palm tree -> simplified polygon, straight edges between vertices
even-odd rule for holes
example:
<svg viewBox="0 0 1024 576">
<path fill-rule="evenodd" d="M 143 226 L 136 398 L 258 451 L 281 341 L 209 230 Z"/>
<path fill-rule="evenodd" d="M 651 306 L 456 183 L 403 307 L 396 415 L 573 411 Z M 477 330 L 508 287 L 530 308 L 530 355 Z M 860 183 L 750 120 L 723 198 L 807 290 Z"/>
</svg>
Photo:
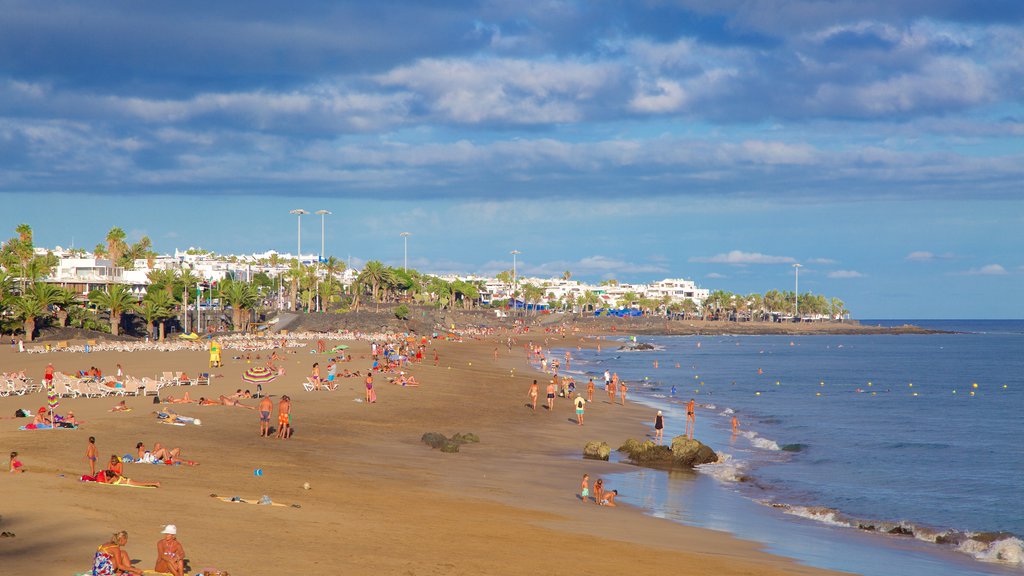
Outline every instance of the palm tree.
<svg viewBox="0 0 1024 576">
<path fill-rule="evenodd" d="M 143 317 L 147 325 L 147 333 L 154 338 L 155 323 L 173 315 L 173 301 L 165 290 L 157 289 L 147 293 L 139 304 L 136 309 Z M 160 339 L 163 340 L 163 324 L 161 321 Z"/>
<path fill-rule="evenodd" d="M 120 228 L 115 226 L 110 229 L 105 239 L 107 243 L 106 251 L 115 266 L 119 265 L 121 257 L 125 252 L 127 248 L 124 240 L 126 236 L 125 232 Z"/>
<path fill-rule="evenodd" d="M 381 285 L 385 283 L 387 278 L 386 266 L 379 261 L 373 260 L 366 263 L 359 276 L 362 283 L 367 284 L 371 287 L 371 295 L 375 303 L 377 303 L 377 309 L 379 312 L 379 303 L 378 296 Z"/>
<path fill-rule="evenodd" d="M 135 310 L 136 301 L 135 297 L 127 286 L 119 284 L 113 284 L 108 287 L 110 291 L 95 290 L 89 294 L 89 300 L 99 308 L 109 312 L 111 332 L 115 336 L 119 334 L 119 330 L 123 313 Z"/>
<path fill-rule="evenodd" d="M 695 301 L 689 298 L 688 298 L 683 301 L 682 305 L 682 309 L 684 314 L 684 320 L 688 317 L 696 314 L 698 309 L 697 305 Z"/>
<path fill-rule="evenodd" d="M 219 285 L 220 296 L 232 307 L 232 323 L 235 331 L 245 331 L 248 327 L 250 312 L 255 306 L 258 300 L 258 294 L 254 286 L 250 283 L 233 280 L 226 280 Z"/>
<path fill-rule="evenodd" d="M 163 290 L 158 290 L 151 293 L 148 292 L 143 301 L 145 305 L 147 301 L 157 312 L 153 319 L 159 323 L 159 341 L 165 340 L 165 324 L 166 320 L 175 317 L 177 302 L 171 293 Z"/>
<path fill-rule="evenodd" d="M 321 285 L 321 298 L 325 301 L 324 310 L 328 309 L 327 304 L 333 302 L 339 286 L 338 276 L 343 273 L 346 267 L 344 262 L 331 255 L 322 265 L 325 276 L 324 280 Z"/>
<path fill-rule="evenodd" d="M 284 277 L 289 280 L 289 299 L 291 303 L 291 309 L 296 312 L 298 308 L 298 301 L 300 286 L 305 274 L 303 265 L 296 258 L 292 263 L 290 268 L 284 273 Z"/>
<path fill-rule="evenodd" d="M 26 340 L 32 342 L 37 319 L 46 316 L 50 307 L 58 297 L 59 289 L 54 286 L 46 284 L 37 284 L 29 291 L 13 299 L 12 304 L 16 317 L 22 320 Z"/>
<path fill-rule="evenodd" d="M 540 303 L 544 296 L 544 290 L 542 287 L 531 284 L 524 284 L 522 287 L 524 301 L 534 306 L 533 311 L 536 314 L 538 304 Z"/>
<path fill-rule="evenodd" d="M 41 302 L 31 293 L 27 293 L 13 299 L 11 303 L 15 316 L 23 321 L 23 326 L 25 333 L 25 340 L 31 342 L 33 339 L 37 319 L 45 315 L 48 307 Z"/>
<path fill-rule="evenodd" d="M 590 311 L 596 310 L 597 305 L 600 304 L 600 297 L 595 292 L 587 291 L 580 297 L 580 316 L 582 317 L 586 309 L 590 307 Z"/>
<path fill-rule="evenodd" d="M 561 276 L 563 280 L 567 281 L 571 279 L 572 275 L 571 271 L 567 270 L 563 272 Z"/>
<path fill-rule="evenodd" d="M 19 237 L 20 241 L 31 245 L 33 241 L 33 232 L 30 224 L 23 223 L 17 226 L 15 230 Z"/>
<path fill-rule="evenodd" d="M 69 289 L 64 288 L 60 288 L 53 303 L 58 308 L 57 312 L 58 326 L 62 327 L 66 326 L 71 309 L 79 304 L 78 295 Z"/>
<path fill-rule="evenodd" d="M 187 319 L 189 303 L 189 296 L 193 287 L 204 279 L 196 275 L 188 268 L 181 268 L 178 272 L 174 281 L 175 289 L 181 289 L 181 295 L 182 309 Z"/>
</svg>

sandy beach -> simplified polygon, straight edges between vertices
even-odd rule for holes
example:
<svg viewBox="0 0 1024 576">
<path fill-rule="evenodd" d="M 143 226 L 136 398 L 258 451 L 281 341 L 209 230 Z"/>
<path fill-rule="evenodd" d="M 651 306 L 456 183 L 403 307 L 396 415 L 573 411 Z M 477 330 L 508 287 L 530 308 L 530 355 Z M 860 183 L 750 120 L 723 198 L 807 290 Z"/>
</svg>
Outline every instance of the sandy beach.
<svg viewBox="0 0 1024 576">
<path fill-rule="evenodd" d="M 17 408 L 35 409 L 46 403 L 44 393 L 0 398 L 0 449 L 18 452 L 28 473 L 0 475 L 0 528 L 17 536 L 0 539 L 0 560 L 8 573 L 75 574 L 89 570 L 96 547 L 117 530 L 129 531 L 127 549 L 140 568 L 153 568 L 162 525 L 175 523 L 194 572 L 213 567 L 234 574 L 611 574 L 676 571 L 692 574 L 822 574 L 723 533 L 688 527 L 648 516 L 629 506 L 610 508 L 581 503 L 576 494 L 584 472 L 594 479 L 627 468 L 622 464 L 583 460 L 579 455 L 587 440 L 605 440 L 611 445 L 650 433 L 653 414 L 642 405 L 610 405 L 600 388 L 586 412 L 585 426 L 577 426 L 570 401 L 558 398 L 553 412 L 528 409 L 525 396 L 531 380 L 543 376 L 528 366 L 522 334 L 510 354 L 500 335 L 462 342 L 433 341 L 426 360 L 410 369 L 420 387 L 399 387 L 377 376 L 378 403 L 365 404 L 362 379 L 342 377 L 337 391 L 305 392 L 301 385 L 316 360 L 324 367 L 328 356 L 310 354 L 310 347 L 292 349 L 284 361 L 288 373 L 264 388 L 276 399 L 283 393 L 292 396 L 295 433 L 289 440 L 259 438 L 257 413 L 240 407 L 174 405 L 179 414 L 201 418 L 202 426 L 168 426 L 157 423 L 152 397 L 127 397 L 130 413 L 110 413 L 115 398 L 63 398 L 57 412 L 71 410 L 86 423 L 76 430 L 18 431 L 29 420 L 11 418 Z M 18 354 L 6 345 L 0 351 L 0 371 L 22 370 L 39 382 L 48 361 L 65 373 L 96 366 L 111 375 L 120 362 L 127 374 L 151 377 L 169 369 L 193 375 L 208 369 L 205 351 Z M 137 480 L 162 482 L 159 489 L 124 488 L 77 481 L 89 468 L 84 456 L 89 435 L 96 437 L 102 463 L 112 454 L 134 453 L 136 441 L 182 447 L 182 457 L 200 462 L 196 467 L 125 464 L 125 475 Z M 241 372 L 265 361 L 268 352 L 253 353 L 251 364 L 229 350 L 224 368 L 212 370 L 211 385 L 167 390 L 211 397 L 245 388 Z M 452 455 L 433 450 L 419 441 L 423 432 L 474 432 L 481 440 Z M 364 371 L 369 365 L 369 342 L 329 340 L 329 346 L 347 343 L 356 359 L 342 367 Z M 275 502 L 301 507 L 254 506 L 221 502 L 210 494 L 256 499 L 266 494 Z M 552 348 L 589 345 L 582 334 L 563 339 L 550 335 Z M 441 359 L 436 368 L 431 361 L 435 348 Z"/>
</svg>

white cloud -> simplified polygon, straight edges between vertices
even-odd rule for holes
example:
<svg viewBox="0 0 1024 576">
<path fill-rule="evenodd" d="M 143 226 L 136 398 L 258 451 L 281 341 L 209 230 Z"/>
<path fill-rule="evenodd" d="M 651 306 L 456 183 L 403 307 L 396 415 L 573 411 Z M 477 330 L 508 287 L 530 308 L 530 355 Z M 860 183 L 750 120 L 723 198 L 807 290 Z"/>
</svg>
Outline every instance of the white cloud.
<svg viewBox="0 0 1024 576">
<path fill-rule="evenodd" d="M 543 277 L 550 276 L 559 276 L 566 270 L 570 271 L 574 277 L 579 277 L 601 275 L 620 275 L 642 273 L 668 273 L 669 269 L 663 265 L 639 263 L 598 255 L 581 258 L 576 261 L 567 261 L 563 260 L 546 262 L 538 265 L 525 265 L 520 268 L 521 273 Z"/>
<path fill-rule="evenodd" d="M 812 258 L 807 260 L 807 264 L 822 265 L 830 265 L 838 263 L 836 260 L 828 258 Z"/>
<path fill-rule="evenodd" d="M 705 277 L 709 279 L 723 279 L 728 277 L 722 274 L 713 272 L 706 275 Z"/>
<path fill-rule="evenodd" d="M 972 276 L 1000 276 L 1007 275 L 1008 271 L 1002 266 L 998 264 L 989 264 L 978 268 L 973 268 L 960 274 Z"/>
<path fill-rule="evenodd" d="M 939 260 L 948 260 L 953 259 L 957 256 L 952 253 L 936 254 L 929 251 L 914 251 L 907 255 L 904 260 L 908 261 L 925 262 Z"/>
<path fill-rule="evenodd" d="M 777 264 L 794 263 L 796 259 L 786 256 L 775 256 L 758 253 L 751 253 L 734 250 L 727 253 L 718 254 L 710 257 L 694 257 L 689 259 L 690 262 L 703 263 L 717 263 L 735 265 L 758 264 Z"/>
<path fill-rule="evenodd" d="M 850 270 L 837 270 L 828 273 L 827 276 L 828 278 L 837 279 L 841 279 L 860 278 L 866 276 L 858 271 Z"/>
</svg>

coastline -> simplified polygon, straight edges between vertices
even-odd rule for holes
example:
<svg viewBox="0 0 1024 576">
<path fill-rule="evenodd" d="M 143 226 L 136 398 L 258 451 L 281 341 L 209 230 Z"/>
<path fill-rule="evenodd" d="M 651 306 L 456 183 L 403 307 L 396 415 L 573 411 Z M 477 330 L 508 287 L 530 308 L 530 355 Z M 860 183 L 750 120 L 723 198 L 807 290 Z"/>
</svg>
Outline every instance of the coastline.
<svg viewBox="0 0 1024 576">
<path fill-rule="evenodd" d="M 650 470 L 629 474 L 632 488 L 643 487 L 645 492 L 638 498 L 649 513 L 691 525 L 724 529 L 743 537 L 774 544 L 772 551 L 801 559 L 814 565 L 832 569 L 849 570 L 863 565 L 869 574 L 905 573 L 924 574 L 1016 574 L 1020 560 L 1020 541 L 1016 530 L 1009 532 L 972 532 L 964 528 L 984 528 L 984 523 L 928 523 L 919 516 L 904 515 L 888 516 L 884 514 L 853 516 L 843 512 L 842 500 L 822 500 L 812 503 L 797 497 L 791 492 L 779 499 L 784 492 L 768 490 L 772 482 L 762 482 L 755 473 L 748 475 L 746 458 L 755 457 L 754 466 L 780 460 L 772 455 L 781 455 L 791 448 L 794 452 L 806 449 L 804 444 L 784 445 L 759 436 L 760 429 L 740 433 L 739 451 L 726 449 L 734 457 L 740 457 L 739 461 L 732 459 L 721 465 L 711 465 L 699 476 L 705 488 L 698 490 L 690 486 L 693 482 L 682 481 L 678 475 Z M 672 370 L 660 376 L 656 365 L 650 370 L 651 360 L 660 360 L 663 368 L 670 367 L 666 356 L 674 358 L 683 357 L 682 347 L 668 344 L 671 338 L 642 340 L 644 344 L 653 343 L 654 348 L 642 354 L 618 356 L 621 349 L 616 346 L 605 346 L 606 355 L 580 354 L 579 374 L 598 374 L 601 370 L 610 369 L 639 385 L 635 399 L 650 406 L 650 411 L 665 410 L 666 417 L 681 430 L 683 418 L 680 399 L 667 396 L 668 385 L 680 384 L 680 389 L 687 389 L 686 380 L 691 375 L 673 376 Z M 710 365 L 722 363 L 708 359 L 708 354 L 725 353 L 718 360 L 732 364 L 737 360 L 732 345 L 740 346 L 744 340 L 727 338 L 704 341 L 704 361 L 694 360 L 700 367 L 701 380 L 708 379 L 709 389 L 692 390 L 700 398 L 705 398 L 707 413 L 697 419 L 712 423 L 709 427 L 701 426 L 702 434 L 721 452 L 720 447 L 732 447 L 737 442 L 735 434 L 730 440 L 728 419 L 733 407 L 739 407 L 741 421 L 746 422 L 742 406 L 749 408 L 749 404 L 734 404 L 735 396 L 720 397 L 721 388 L 713 388 L 716 380 L 721 386 L 723 373 L 712 374 Z M 812 540 L 816 537 L 832 548 L 857 549 L 849 542 L 852 532 L 854 540 L 865 540 L 861 553 L 872 554 L 872 545 L 881 549 L 900 548 L 922 566 L 942 558 L 948 564 L 961 568 L 952 570 L 947 566 L 929 571 L 901 571 L 895 567 L 908 560 L 897 554 L 890 556 L 894 563 L 866 568 L 872 563 L 862 560 L 862 556 L 848 551 L 845 564 L 829 558 L 820 557 L 815 561 L 815 554 L 789 544 L 788 539 Z M 737 378 L 736 374 L 754 370 L 761 364 L 757 352 L 765 353 L 765 343 L 787 349 L 794 345 L 786 340 L 768 338 L 748 341 L 761 343 L 751 347 L 755 353 L 748 355 L 752 362 L 735 364 L 724 382 L 728 390 L 728 378 Z M 732 517 L 723 521 L 723 508 L 746 509 L 748 514 L 762 517 L 761 527 L 750 527 Z M 717 486 L 717 492 L 728 493 L 733 500 L 720 509 L 712 509 L 689 505 L 696 500 L 725 502 L 725 497 L 712 495 L 707 486 L 709 481 Z M 687 355 L 694 345 L 700 348 L 700 339 L 680 339 L 680 343 L 688 343 Z M 817 371 L 811 379 L 804 373 L 803 384 L 813 383 L 813 390 L 818 389 Z M 798 524 L 803 521 L 817 528 L 803 534 Z M 752 394 L 754 390 L 764 390 L 754 384 L 736 389 Z M 782 380 L 792 383 L 796 377 L 789 371 L 781 375 Z M 671 502 L 673 492 L 686 495 L 684 501 Z M 834 340 L 821 340 L 823 349 L 836 346 Z M 759 508 L 734 504 L 737 498 L 743 499 Z M 831 380 L 828 395 L 841 394 L 845 388 L 833 389 Z M 889 339 L 873 339 L 878 345 L 889 347 Z M 623 345 L 630 339 L 625 332 L 617 337 Z M 938 350 L 952 345 L 943 340 L 936 344 Z M 811 340 L 796 340 L 798 349 Z M 926 390 L 922 395 L 935 393 L 925 381 Z M 845 341 L 848 348 L 856 341 L 848 337 Z M 790 425 L 799 427 L 800 422 L 790 421 Z M 652 480 L 650 476 L 665 476 L 661 479 Z M 846 381 L 850 394 L 855 391 Z M 764 417 L 763 411 L 754 421 Z M 558 357 L 561 353 L 556 350 L 553 356 Z M 794 442 L 792 435 L 785 441 Z M 915 340 L 922 343 L 931 339 Z M 646 374 L 651 374 L 649 384 Z"/>
<path fill-rule="evenodd" d="M 379 401 L 375 406 L 353 401 L 362 397 L 361 380 L 344 378 L 337 392 L 306 393 L 299 386 L 313 362 L 326 359 L 301 347 L 287 357 L 288 375 L 265 387 L 268 393 L 292 395 L 297 429 L 295 438 L 285 441 L 259 439 L 253 412 L 233 407 L 174 406 L 183 414 L 202 417 L 203 425 L 178 428 L 154 423 L 152 398 L 127 398 L 130 414 L 108 413 L 114 399 L 62 399 L 60 411 L 71 409 L 88 424 L 76 431 L 17 431 L 17 420 L 0 420 L 0 445 L 19 451 L 29 473 L 3 476 L 0 487 L 6 495 L 0 527 L 18 535 L 0 542 L 0 551 L 11 571 L 40 569 L 71 573 L 85 569 L 95 548 L 115 530 L 126 529 L 133 535 L 127 549 L 148 568 L 161 524 L 176 523 L 194 568 L 216 567 L 240 574 L 287 572 L 325 573 L 330 566 L 351 573 L 618 573 L 639 569 L 666 570 L 685 565 L 693 574 L 828 574 L 761 551 L 758 545 L 718 532 L 678 525 L 627 506 L 614 509 L 582 505 L 574 494 L 583 471 L 593 478 L 635 468 L 625 465 L 564 457 L 580 452 L 587 439 L 603 439 L 611 444 L 647 433 L 650 409 L 627 402 L 625 407 L 593 402 L 584 428 L 573 424 L 570 403 L 560 398 L 552 415 L 524 407 L 527 385 L 538 374 L 528 366 L 521 345 L 530 337 L 522 334 L 510 355 L 505 348 L 493 359 L 496 336 L 461 342 L 433 341 L 441 357 L 440 366 L 418 365 L 409 370 L 423 383 L 418 389 L 378 384 Z M 202 371 L 207 355 L 199 351 L 17 354 L 4 347 L 0 359 L 6 370 L 23 368 L 38 381 L 48 361 L 64 372 L 96 365 L 109 374 L 119 362 L 130 375 L 151 376 L 164 370 Z M 130 465 L 126 473 L 137 479 L 162 481 L 160 490 L 109 489 L 74 481 L 86 468 L 82 457 L 87 436 L 96 435 L 101 454 L 130 452 L 137 440 L 183 446 L 183 454 L 202 463 L 197 468 Z M 444 455 L 421 444 L 418 437 L 425 432 L 475 432 L 482 442 Z M 229 394 L 242 385 L 239 374 L 249 366 L 235 353 L 209 387 L 190 388 L 192 395 Z M 210 493 L 256 498 L 266 493 L 277 502 L 301 504 L 301 509 L 231 505 L 209 498 Z M 0 397 L 0 414 L 45 403 L 44 395 Z M 358 359 L 345 367 L 366 369 L 369 343 L 348 341 Z M 559 340 L 558 345 L 587 346 L 586 333 Z"/>
</svg>

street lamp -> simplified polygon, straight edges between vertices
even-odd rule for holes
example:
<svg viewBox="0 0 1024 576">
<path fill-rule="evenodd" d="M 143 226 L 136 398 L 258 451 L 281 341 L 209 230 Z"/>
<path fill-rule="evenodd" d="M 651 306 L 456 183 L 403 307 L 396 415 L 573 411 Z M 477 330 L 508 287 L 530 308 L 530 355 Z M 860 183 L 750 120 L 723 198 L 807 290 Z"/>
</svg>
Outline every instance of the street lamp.
<svg viewBox="0 0 1024 576">
<path fill-rule="evenodd" d="M 298 260 L 301 266 L 301 216 L 310 213 L 303 209 L 296 209 L 288 212 L 297 216 L 298 226 L 297 242 Z"/>
<path fill-rule="evenodd" d="M 325 216 L 333 213 L 327 210 L 322 209 L 315 212 L 315 214 L 321 215 L 321 243 L 320 260 L 323 260 L 325 250 L 324 245 Z"/>
<path fill-rule="evenodd" d="M 513 292 L 515 292 L 515 288 L 517 284 L 516 267 L 516 259 L 517 255 L 521 254 L 521 251 L 517 250 L 513 250 L 509 253 L 513 256 Z"/>
<path fill-rule="evenodd" d="M 404 247 L 404 258 L 403 271 L 407 271 L 408 250 L 407 249 L 408 243 L 407 245 L 407 240 L 411 233 L 407 232 L 401 232 L 399 236 L 403 237 Z"/>
<path fill-rule="evenodd" d="M 798 289 L 799 283 L 799 268 L 803 266 L 797 262 L 792 265 L 795 271 L 795 289 L 794 300 L 795 312 L 794 316 L 797 321 L 799 320 L 798 295 L 799 293 Z"/>
</svg>

